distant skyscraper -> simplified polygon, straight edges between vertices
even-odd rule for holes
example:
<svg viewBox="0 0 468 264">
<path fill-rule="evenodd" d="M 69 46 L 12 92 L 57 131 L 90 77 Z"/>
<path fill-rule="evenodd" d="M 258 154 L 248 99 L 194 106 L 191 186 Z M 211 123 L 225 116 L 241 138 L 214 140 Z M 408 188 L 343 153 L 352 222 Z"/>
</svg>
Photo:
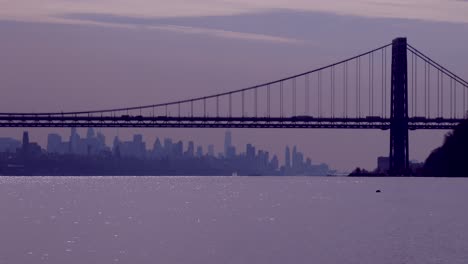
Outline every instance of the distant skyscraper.
<svg viewBox="0 0 468 264">
<path fill-rule="evenodd" d="M 165 156 L 170 157 L 173 155 L 173 143 L 171 138 L 165 138 L 164 141 L 164 152 Z"/>
<path fill-rule="evenodd" d="M 22 150 L 24 154 L 27 154 L 29 151 L 29 136 L 28 131 L 24 131 L 23 133 L 22 146 Z"/>
<path fill-rule="evenodd" d="M 279 166 L 279 162 L 277 157 L 278 156 L 274 155 L 271 161 L 271 167 L 272 169 L 277 170 Z"/>
<path fill-rule="evenodd" d="M 71 130 L 70 138 L 69 143 L 69 152 L 72 153 L 77 153 L 78 149 L 79 139 L 80 141 L 80 136 L 79 136 L 75 127 L 72 127 Z"/>
<path fill-rule="evenodd" d="M 291 167 L 293 168 L 297 168 L 298 166 L 298 157 L 297 148 L 298 147 L 294 146 L 292 151 L 291 160 Z"/>
<path fill-rule="evenodd" d="M 212 157 L 216 156 L 215 155 L 215 152 L 214 145 L 209 145 L 208 148 L 208 155 Z"/>
<path fill-rule="evenodd" d="M 119 139 L 116 135 L 113 141 L 113 145 L 112 152 L 118 157 L 122 156 L 121 155 L 120 150 L 120 144 L 121 144 Z"/>
<path fill-rule="evenodd" d="M 285 166 L 286 168 L 290 168 L 291 166 L 291 159 L 290 150 L 289 146 L 286 146 L 285 155 Z"/>
<path fill-rule="evenodd" d="M 246 147 L 246 156 L 247 160 L 251 160 L 251 161 L 255 160 L 255 155 L 256 151 L 254 146 L 251 144 L 247 144 Z"/>
<path fill-rule="evenodd" d="M 193 157 L 194 155 L 195 150 L 194 143 L 193 141 L 189 141 L 188 145 L 187 152 L 186 152 L 188 157 Z"/>
<path fill-rule="evenodd" d="M 15 139 L 11 138 L 0 138 L 0 152 L 16 152 L 19 147 L 20 149 L 21 143 L 21 142 Z"/>
<path fill-rule="evenodd" d="M 154 145 L 153 143 L 153 147 L 152 154 L 153 158 L 161 158 L 163 154 L 163 147 L 159 138 L 156 138 Z"/>
<path fill-rule="evenodd" d="M 201 158 L 203 155 L 203 150 L 202 146 L 198 146 L 197 148 L 196 155 L 197 157 Z"/>
<path fill-rule="evenodd" d="M 95 133 L 93 128 L 89 127 L 91 128 L 88 128 L 87 133 L 87 139 L 91 139 L 95 137 Z"/>
<path fill-rule="evenodd" d="M 230 130 L 229 130 L 225 132 L 224 150 L 224 154 L 226 158 L 229 158 L 232 150 L 231 151 L 232 143 L 232 135 Z"/>
<path fill-rule="evenodd" d="M 61 153 L 60 148 L 60 147 L 62 143 L 62 139 L 60 135 L 56 134 L 50 134 L 48 135 L 47 148 L 47 152 L 52 153 Z"/>
<path fill-rule="evenodd" d="M 175 145 L 174 151 L 174 155 L 177 157 L 182 157 L 183 153 L 183 143 L 182 141 L 178 141 Z"/>
</svg>

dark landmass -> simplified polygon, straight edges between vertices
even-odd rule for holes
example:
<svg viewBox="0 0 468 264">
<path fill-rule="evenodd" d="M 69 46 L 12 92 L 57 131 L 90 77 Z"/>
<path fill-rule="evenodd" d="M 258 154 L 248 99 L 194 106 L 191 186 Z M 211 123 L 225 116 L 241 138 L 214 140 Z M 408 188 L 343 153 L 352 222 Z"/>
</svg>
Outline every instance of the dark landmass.
<svg viewBox="0 0 468 264">
<path fill-rule="evenodd" d="M 444 144 L 440 147 L 434 150 L 427 159 L 422 170 L 422 175 L 426 176 L 445 177 L 468 177 L 468 119 L 460 124 L 451 132 L 446 135 Z"/>
<path fill-rule="evenodd" d="M 406 175 L 406 176 L 427 177 L 468 177 L 468 120 L 466 120 L 459 124 L 453 131 L 446 134 L 444 144 L 432 152 L 423 164 L 411 164 L 410 169 Z M 370 177 L 382 177 L 391 176 L 388 173 L 378 169 L 372 171 L 368 171 L 357 167 L 349 176 Z"/>
</svg>

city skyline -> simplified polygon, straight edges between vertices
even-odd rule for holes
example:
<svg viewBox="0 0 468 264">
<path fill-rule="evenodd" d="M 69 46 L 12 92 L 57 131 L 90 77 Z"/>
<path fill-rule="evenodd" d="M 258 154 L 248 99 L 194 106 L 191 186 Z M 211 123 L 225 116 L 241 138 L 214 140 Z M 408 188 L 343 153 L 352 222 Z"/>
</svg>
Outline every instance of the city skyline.
<svg viewBox="0 0 468 264">
<path fill-rule="evenodd" d="M 0 138 L 0 153 L 18 153 L 24 150 L 25 146 L 30 144 L 35 153 L 44 152 L 48 154 L 58 154 L 62 155 L 69 154 L 88 156 L 104 156 L 113 155 L 117 157 L 135 158 L 142 159 L 171 159 L 176 160 L 182 158 L 198 158 L 209 157 L 228 160 L 243 159 L 252 161 L 256 160 L 268 165 L 274 170 L 279 170 L 286 175 L 296 175 L 306 173 L 309 167 L 311 174 L 316 165 L 320 170 L 328 171 L 328 165 L 321 163 L 312 164 L 312 159 L 304 156 L 304 154 L 298 150 L 297 146 L 293 146 L 293 151 L 289 152 L 290 146 L 285 146 L 285 161 L 281 162 L 276 154 L 257 148 L 253 143 L 247 143 L 244 147 L 244 149 L 236 147 L 233 143 L 233 138 L 231 130 L 226 130 L 224 140 L 224 148 L 220 151 L 216 153 L 214 144 L 210 144 L 206 146 L 196 145 L 194 141 L 185 142 L 171 138 L 161 138 L 157 137 L 153 144 L 144 140 L 142 134 L 134 134 L 132 140 L 128 141 L 122 140 L 117 136 L 114 137 L 111 144 L 106 144 L 106 137 L 98 130 L 96 133 L 94 128 L 87 128 L 86 132 L 86 136 L 82 137 L 74 126 L 70 131 L 68 139 L 57 133 L 52 133 L 48 134 L 47 145 L 44 147 L 29 139 L 30 134 L 27 130 L 23 132 L 23 136 L 21 141 L 13 138 Z"/>
</svg>

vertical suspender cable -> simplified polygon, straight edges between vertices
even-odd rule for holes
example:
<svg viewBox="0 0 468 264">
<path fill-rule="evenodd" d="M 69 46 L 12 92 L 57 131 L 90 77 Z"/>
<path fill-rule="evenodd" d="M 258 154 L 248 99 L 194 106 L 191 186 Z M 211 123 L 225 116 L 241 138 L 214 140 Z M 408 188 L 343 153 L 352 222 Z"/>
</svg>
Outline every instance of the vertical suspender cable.
<svg viewBox="0 0 468 264">
<path fill-rule="evenodd" d="M 267 88 L 267 115 L 268 117 L 272 116 L 270 114 L 270 85 L 268 85 Z"/>
<path fill-rule="evenodd" d="M 229 116 L 231 119 L 232 115 L 232 93 L 229 93 Z"/>
<path fill-rule="evenodd" d="M 294 78 L 292 79 L 293 93 L 293 116 L 296 116 L 296 91 L 297 93 L 296 88 L 296 78 Z"/>
<path fill-rule="evenodd" d="M 241 92 L 242 104 L 242 115 L 240 116 L 244 117 L 245 109 L 244 111 L 245 107 L 245 98 L 244 91 Z"/>
<path fill-rule="evenodd" d="M 280 82 L 280 117 L 283 117 L 283 82 Z"/>
<path fill-rule="evenodd" d="M 437 71 L 437 117 L 440 117 L 440 71 Z"/>
<path fill-rule="evenodd" d="M 344 111 L 344 117 L 347 117 L 348 99 L 348 80 L 347 82 L 348 76 L 348 62 L 345 62 L 344 65 L 344 76 L 343 80 L 344 84 L 344 104 L 343 109 L 344 107 L 343 113 Z"/>
<path fill-rule="evenodd" d="M 318 96 L 317 98 L 318 102 L 317 107 L 318 105 L 318 115 L 320 118 L 322 113 L 321 98 L 321 71 L 319 71 L 318 74 L 318 79 L 317 77 L 318 83 Z"/>
<path fill-rule="evenodd" d="M 335 102 L 334 93 L 335 93 L 334 88 L 334 66 L 333 66 L 330 68 L 331 70 L 330 74 L 331 78 L 331 83 L 330 81 L 331 89 L 331 117 L 334 117 L 334 100 Z"/>
<path fill-rule="evenodd" d="M 411 87 L 411 116 L 414 116 L 414 57 L 415 57 L 414 53 L 411 53 Z"/>
<path fill-rule="evenodd" d="M 453 79 L 454 93 L 454 118 L 457 118 L 457 93 L 456 80 Z"/>
<path fill-rule="evenodd" d="M 431 93 L 431 79 L 430 75 L 431 71 L 430 65 L 426 62 L 427 66 L 427 92 L 428 110 L 428 116 L 430 119 L 431 115 L 431 108 L 430 110 L 431 101 L 430 97 Z"/>
<path fill-rule="evenodd" d="M 194 112 L 193 101 L 189 101 L 191 102 L 191 116 L 193 119 L 194 115 Z"/>
<path fill-rule="evenodd" d="M 387 117 L 387 47 L 385 47 L 384 50 L 384 117 Z"/>
<path fill-rule="evenodd" d="M 368 77 L 369 91 L 368 97 L 369 101 L 368 103 L 369 111 L 368 115 L 371 116 L 372 116 L 371 102 L 372 98 L 372 94 L 371 90 L 372 88 L 371 81 L 372 83 L 371 76 L 371 72 L 372 54 L 371 54 L 367 56 L 369 56 L 368 69 Z"/>
<path fill-rule="evenodd" d="M 310 111 L 309 107 L 310 99 L 310 81 L 309 79 L 310 77 L 308 73 L 306 76 L 305 74 L 305 115 L 308 116 L 309 116 Z"/>
<path fill-rule="evenodd" d="M 255 117 L 258 117 L 258 108 L 257 104 L 258 106 L 257 100 L 258 102 L 258 89 L 257 87 L 254 91 L 254 101 L 255 99 L 254 107 Z"/>
<path fill-rule="evenodd" d="M 443 100 L 444 90 L 444 76 L 442 72 L 440 70 L 441 80 L 441 117 L 443 117 L 444 113 L 444 106 L 443 108 L 444 104 Z"/>
<path fill-rule="evenodd" d="M 415 56 L 415 87 L 414 96 L 414 100 L 415 116 L 419 115 L 418 114 L 418 109 L 417 105 L 418 101 L 418 93 L 417 95 L 418 87 L 418 82 L 417 84 L 418 78 L 418 68 L 417 70 L 418 62 L 418 58 L 419 57 Z"/>
<path fill-rule="evenodd" d="M 381 112 L 381 116 L 384 117 L 384 49 L 382 49 L 381 52 L 382 52 L 381 57 L 382 55 L 381 62 L 381 90 L 381 108 L 382 108 Z"/>
<path fill-rule="evenodd" d="M 424 66 L 424 117 L 427 117 L 427 64 L 425 61 Z"/>
<path fill-rule="evenodd" d="M 361 94 L 360 96 L 361 90 L 361 59 L 360 57 L 356 60 L 358 60 L 358 69 L 357 67 L 358 75 L 358 79 L 357 77 L 358 83 L 358 97 L 357 95 L 358 101 L 357 107 L 358 109 L 358 117 L 361 117 Z"/>
</svg>

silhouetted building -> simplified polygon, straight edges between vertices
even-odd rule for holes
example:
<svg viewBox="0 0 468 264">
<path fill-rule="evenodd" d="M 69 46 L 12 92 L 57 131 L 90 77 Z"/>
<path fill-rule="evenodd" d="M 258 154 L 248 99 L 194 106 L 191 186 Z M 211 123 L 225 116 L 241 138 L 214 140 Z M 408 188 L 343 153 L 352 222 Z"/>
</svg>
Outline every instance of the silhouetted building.
<svg viewBox="0 0 468 264">
<path fill-rule="evenodd" d="M 390 162 L 389 157 L 378 157 L 377 160 L 377 172 L 382 173 L 387 173 L 390 167 Z"/>
<path fill-rule="evenodd" d="M 229 130 L 225 132 L 224 149 L 224 154 L 226 158 L 230 158 L 233 153 L 232 148 L 232 137 L 231 130 L 230 132 Z"/>
<path fill-rule="evenodd" d="M 285 167 L 287 168 L 291 168 L 291 159 L 289 146 L 286 146 L 285 153 Z"/>
<path fill-rule="evenodd" d="M 329 172 L 327 164 L 313 165 L 309 157 L 304 164 L 304 156 L 295 146 L 291 160 L 290 148 L 286 147 L 286 159 L 285 166 L 279 168 L 279 160 L 275 154 L 270 161 L 270 152 L 261 149 L 257 150 L 253 144 L 247 144 L 245 153 L 236 154 L 236 149 L 232 144 L 232 136 L 230 132 L 225 137 L 225 153 L 221 153 L 216 158 L 213 144 L 208 146 L 208 151 L 204 155 L 202 146 L 195 147 L 194 141 L 188 142 L 186 153 L 182 141 L 173 142 L 171 138 L 166 138 L 163 145 L 157 137 L 152 149 L 148 151 L 142 135 L 138 134 L 134 135 L 132 140 L 123 142 L 116 136 L 113 141 L 112 153 L 105 143 L 105 138 L 103 134 L 91 128 L 86 131 L 86 138 L 81 138 L 76 129 L 71 128 L 70 141 L 64 142 L 59 134 L 49 134 L 47 140 L 47 152 L 55 155 L 47 155 L 37 143 L 31 143 L 27 132 L 23 132 L 23 142 L 16 141 L 16 152 L 7 155 L 0 153 L 0 165 L 8 164 L 16 159 L 16 164 L 29 164 L 27 173 L 34 173 L 34 168 L 40 168 L 41 173 L 51 173 L 51 175 L 63 175 L 71 173 L 76 175 L 89 174 L 90 170 L 83 168 L 88 164 L 92 170 L 97 170 L 107 175 L 121 175 L 118 173 L 131 173 L 140 171 L 134 175 L 140 174 L 171 175 L 175 173 L 187 173 L 184 175 L 231 175 L 234 171 L 240 175 L 325 175 Z M 5 145 L 9 144 L 8 149 L 15 144 L 15 139 L 0 139 L 0 147 L 6 149 Z M 17 169 L 17 174 L 21 175 L 22 171 Z M 84 157 L 76 158 L 76 154 Z"/>
<path fill-rule="evenodd" d="M 25 157 L 30 157 L 37 156 L 41 154 L 42 154 L 42 148 L 36 143 L 31 143 L 29 139 L 29 134 L 26 130 L 24 133 L 23 131 L 23 136 L 21 152 L 24 158 Z"/>
<path fill-rule="evenodd" d="M 208 148 L 208 156 L 213 157 L 215 156 L 215 152 L 214 145 L 209 145 Z"/>
<path fill-rule="evenodd" d="M 47 152 L 50 153 L 63 154 L 67 153 L 69 148 L 68 149 L 69 145 L 67 142 L 63 142 L 61 136 L 57 134 L 50 134 L 48 135 L 47 144 Z"/>
<path fill-rule="evenodd" d="M 194 157 L 195 151 L 194 143 L 193 141 L 189 141 L 186 154 L 187 154 L 188 157 Z"/>
<path fill-rule="evenodd" d="M 163 156 L 164 152 L 163 146 L 160 141 L 159 138 L 156 138 L 155 143 L 153 145 L 152 155 L 150 155 L 154 158 L 161 158 Z"/>
<path fill-rule="evenodd" d="M 25 131 L 24 133 L 23 131 L 22 144 L 22 150 L 23 154 L 28 154 L 29 150 L 29 135 L 27 131 Z"/>
<path fill-rule="evenodd" d="M 203 150 L 202 146 L 198 146 L 197 148 L 196 155 L 199 159 L 200 158 L 203 156 Z"/>
<path fill-rule="evenodd" d="M 279 161 L 276 155 L 274 155 L 271 161 L 271 167 L 273 170 L 277 170 L 279 167 Z"/>
<path fill-rule="evenodd" d="M 173 144 L 172 139 L 168 138 L 165 138 L 164 141 L 164 148 L 163 155 L 166 157 L 173 157 Z"/>
<path fill-rule="evenodd" d="M 256 157 L 255 156 L 256 152 L 255 147 L 251 144 L 247 144 L 246 147 L 246 156 L 249 161 L 251 161 L 255 160 Z"/>
<path fill-rule="evenodd" d="M 17 149 L 20 148 L 21 144 L 21 142 L 15 139 L 11 138 L 0 138 L 0 152 L 16 152 Z"/>
</svg>

